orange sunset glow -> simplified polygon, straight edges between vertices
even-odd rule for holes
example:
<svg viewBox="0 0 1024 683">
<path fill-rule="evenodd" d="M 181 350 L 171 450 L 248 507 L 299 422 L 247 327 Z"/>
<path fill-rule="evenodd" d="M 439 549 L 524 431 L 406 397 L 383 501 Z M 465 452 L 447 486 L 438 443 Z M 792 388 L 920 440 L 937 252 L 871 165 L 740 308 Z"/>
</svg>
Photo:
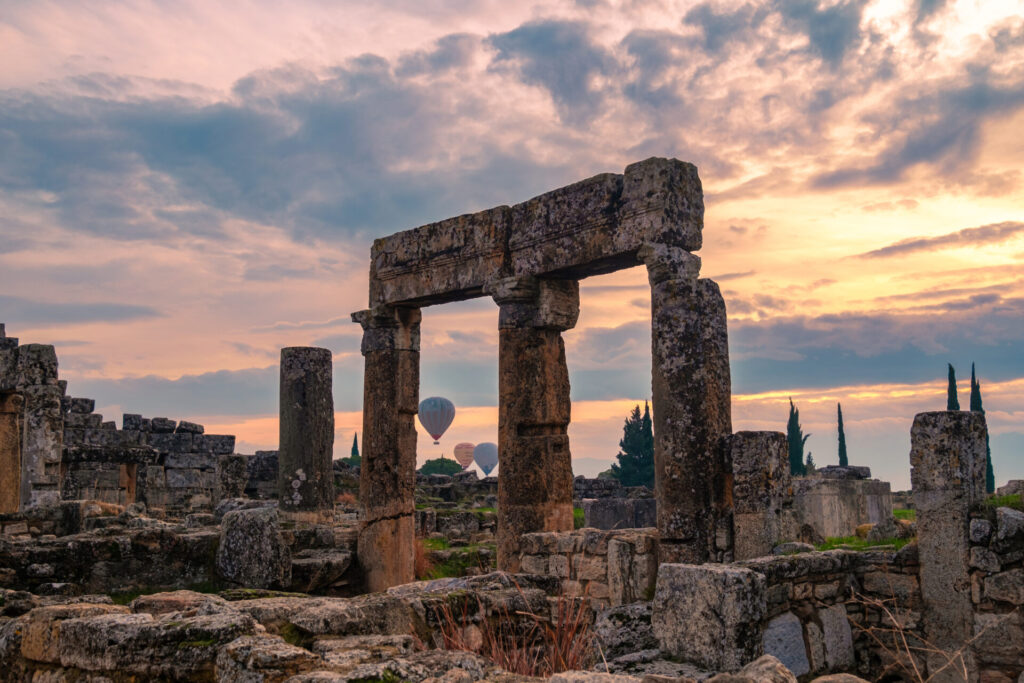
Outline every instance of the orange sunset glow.
<svg viewBox="0 0 1024 683">
<path fill-rule="evenodd" d="M 362 425 L 361 331 L 348 315 L 367 306 L 370 245 L 375 238 L 455 215 L 507 204 L 652 156 L 675 157 L 698 165 L 706 203 L 701 275 L 719 282 L 728 307 L 734 428 L 784 431 L 792 398 L 818 465 L 837 463 L 836 402 L 842 403 L 851 464 L 866 465 L 896 490 L 909 488 L 909 432 L 914 413 L 945 408 L 947 362 L 956 368 L 964 406 L 973 362 L 982 387 L 997 486 L 1024 472 L 1024 0 L 793 1 L 569 0 L 529 3 L 459 1 L 158 3 L 136 0 L 114 3 L 48 1 L 6 4 L 0 13 L 0 322 L 21 342 L 55 344 L 69 395 L 96 397 L 96 410 L 119 422 L 124 411 L 200 422 L 212 433 L 236 434 L 240 453 L 277 448 L 277 364 L 282 346 L 321 345 L 334 353 L 335 455 L 345 457 Z M 571 447 L 576 473 L 594 476 L 614 462 L 625 416 L 651 396 L 650 293 L 646 271 L 641 267 L 582 281 L 580 322 L 564 335 L 572 389 Z M 497 306 L 488 298 L 423 309 L 420 396 L 448 396 L 457 406 L 455 421 L 437 447 L 420 428 L 419 460 L 451 454 L 456 442 L 497 441 Z"/>
</svg>

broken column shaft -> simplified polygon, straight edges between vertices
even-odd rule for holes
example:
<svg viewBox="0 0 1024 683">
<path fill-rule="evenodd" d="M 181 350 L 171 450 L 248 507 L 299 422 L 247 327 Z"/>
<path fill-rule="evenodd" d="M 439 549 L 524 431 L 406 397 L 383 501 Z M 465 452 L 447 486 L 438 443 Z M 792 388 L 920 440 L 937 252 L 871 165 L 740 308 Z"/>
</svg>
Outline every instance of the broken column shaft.
<svg viewBox="0 0 1024 683">
<path fill-rule="evenodd" d="M 698 278 L 701 259 L 679 248 L 651 244 L 640 249 L 640 258 L 647 266 L 652 292 L 652 371 L 655 478 L 660 561 L 691 563 L 731 560 L 732 549 L 732 476 L 725 439 L 731 432 L 731 391 L 725 302 L 715 282 Z"/>
<path fill-rule="evenodd" d="M 499 461 L 497 552 L 498 568 L 507 571 L 519 571 L 518 542 L 522 534 L 541 531 L 564 531 L 573 529 L 573 479 L 567 430 L 570 419 L 570 386 L 561 331 L 574 327 L 579 313 L 578 283 L 573 280 L 503 279 L 487 287 L 499 307 Z"/>
<path fill-rule="evenodd" d="M 309 347 L 288 347 L 281 350 L 280 377 L 280 427 L 278 485 L 280 511 L 288 518 L 298 521 L 318 522 L 330 519 L 333 514 L 333 466 L 334 418 L 332 384 L 332 355 L 328 349 Z"/>
<path fill-rule="evenodd" d="M 398 308 L 386 306 L 353 314 L 353 319 L 363 327 L 362 353 L 365 358 L 363 415 L 363 450 L 361 463 L 360 502 L 362 524 L 358 541 L 358 557 L 366 578 L 366 588 L 372 592 L 414 581 L 414 529 L 416 449 L 417 434 L 414 420 L 418 409 L 419 381 L 419 349 L 421 312 L 416 308 Z"/>
</svg>

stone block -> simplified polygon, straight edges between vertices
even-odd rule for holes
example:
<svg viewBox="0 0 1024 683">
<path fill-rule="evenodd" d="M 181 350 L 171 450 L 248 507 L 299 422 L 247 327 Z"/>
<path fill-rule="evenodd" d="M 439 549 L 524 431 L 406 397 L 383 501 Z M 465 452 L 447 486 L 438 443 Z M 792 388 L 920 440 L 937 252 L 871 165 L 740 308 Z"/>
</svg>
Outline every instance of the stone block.
<svg viewBox="0 0 1024 683">
<path fill-rule="evenodd" d="M 567 557 L 563 555 L 552 555 L 549 560 L 549 573 L 553 576 L 561 578 L 567 578 L 570 576 L 569 569 L 569 561 Z"/>
<path fill-rule="evenodd" d="M 36 385 L 57 385 L 58 377 L 58 364 L 56 352 L 52 345 L 32 344 L 25 344 L 18 347 L 15 385 L 19 387 L 26 387 Z"/>
<path fill-rule="evenodd" d="M 71 413 L 65 416 L 64 421 L 65 428 L 74 429 L 100 429 L 103 420 L 102 415 L 91 413 Z"/>
<path fill-rule="evenodd" d="M 985 579 L 985 584 L 984 594 L 987 599 L 1019 605 L 1024 605 L 1024 569 L 1017 568 L 990 576 Z"/>
<path fill-rule="evenodd" d="M 851 668 L 854 664 L 854 654 L 852 632 L 844 605 L 836 605 L 818 612 L 821 623 L 825 650 L 825 656 L 827 665 L 830 670 Z"/>
<path fill-rule="evenodd" d="M 233 454 L 235 446 L 235 435 L 213 435 L 205 434 L 203 435 L 195 435 L 193 445 L 195 452 L 206 452 L 220 455 Z"/>
<path fill-rule="evenodd" d="M 719 565 L 662 564 L 658 575 L 652 613 L 652 625 L 662 651 L 708 670 L 734 671 L 763 654 L 762 621 L 766 612 L 766 582 L 764 576 L 751 570 Z"/>
<path fill-rule="evenodd" d="M 625 528 L 633 525 L 633 501 L 625 498 L 600 498 L 583 500 L 584 522 L 585 527 L 606 530 Z"/>
<path fill-rule="evenodd" d="M 237 510 L 226 513 L 222 520 L 220 540 L 216 556 L 216 570 L 223 579 L 245 587 L 262 588 L 276 587 L 287 589 L 291 582 L 291 553 L 278 528 L 278 513 L 276 508 L 256 508 Z"/>
<path fill-rule="evenodd" d="M 1024 549 L 1024 513 L 1008 507 L 999 507 L 997 511 L 997 521 L 995 535 L 991 543 L 992 549 L 1001 554 Z"/>
<path fill-rule="evenodd" d="M 773 655 L 780 661 L 796 676 L 801 676 L 812 671 L 807 657 L 803 634 L 803 630 L 800 620 L 789 611 L 770 620 L 765 628 L 763 635 L 763 650 L 765 654 Z"/>
<path fill-rule="evenodd" d="M 1018 610 L 1004 614 L 982 613 L 975 615 L 973 631 L 975 637 L 974 649 L 979 659 L 989 665 L 1024 666 L 1024 649 L 1021 645 L 1024 641 L 1024 617 Z"/>
<path fill-rule="evenodd" d="M 40 662 L 53 663 L 60 663 L 59 641 L 62 622 L 69 619 L 114 613 L 128 613 L 128 607 L 102 604 L 71 604 L 39 607 L 31 611 L 25 618 L 24 628 L 21 643 L 21 655 L 27 659 Z"/>
<path fill-rule="evenodd" d="M 142 431 L 143 419 L 141 415 L 137 414 L 123 414 L 122 419 L 122 429 L 128 431 Z"/>
<path fill-rule="evenodd" d="M 982 546 L 972 546 L 970 550 L 969 565 L 975 568 L 981 569 L 987 572 L 998 572 L 1000 569 L 1000 564 L 999 557 L 993 552 L 987 548 Z"/>
<path fill-rule="evenodd" d="M 154 432 L 147 435 L 146 441 L 147 445 L 162 453 L 187 453 L 193 451 L 193 435 L 186 433 L 177 434 L 172 432 Z"/>
<path fill-rule="evenodd" d="M 542 555 L 523 555 L 520 561 L 520 568 L 523 573 L 529 574 L 548 575 L 548 556 Z"/>
<path fill-rule="evenodd" d="M 204 434 L 204 426 L 200 424 L 195 423 L 182 420 L 178 424 L 175 431 L 181 433 Z"/>
<path fill-rule="evenodd" d="M 992 531 L 992 525 L 987 519 L 972 519 L 970 523 L 969 535 L 971 543 L 982 545 L 988 544 Z"/>
<path fill-rule="evenodd" d="M 607 580 L 608 571 L 606 558 L 599 556 L 588 556 L 584 554 L 577 554 L 572 557 L 573 571 L 573 577 L 579 580 L 598 580 L 603 581 Z"/>
<path fill-rule="evenodd" d="M 71 398 L 69 401 L 69 411 L 72 413 L 79 413 L 86 414 L 94 412 L 95 408 L 95 400 L 87 398 Z"/>
<path fill-rule="evenodd" d="M 196 469 L 169 469 L 165 469 L 166 482 L 166 486 L 171 489 L 194 488 L 203 488 L 203 482 L 202 473 Z"/>
<path fill-rule="evenodd" d="M 190 469 L 207 469 L 211 470 L 216 468 L 218 457 L 209 453 L 168 453 L 164 460 L 164 466 L 167 468 Z"/>
<path fill-rule="evenodd" d="M 216 661 L 217 682 L 222 683 L 271 683 L 285 680 L 300 673 L 327 666 L 322 658 L 303 648 L 287 643 L 282 637 L 274 635 L 258 635 L 254 636 L 243 636 L 231 642 L 219 651 Z"/>
<path fill-rule="evenodd" d="M 152 433 L 163 434 L 174 433 L 176 426 L 176 421 L 163 417 L 155 417 L 150 420 L 150 429 Z"/>
<path fill-rule="evenodd" d="M 901 606 L 918 600 L 920 587 L 917 577 L 910 575 L 878 571 L 865 573 L 863 580 L 863 587 L 864 591 L 883 597 L 883 599 L 896 598 Z"/>
</svg>

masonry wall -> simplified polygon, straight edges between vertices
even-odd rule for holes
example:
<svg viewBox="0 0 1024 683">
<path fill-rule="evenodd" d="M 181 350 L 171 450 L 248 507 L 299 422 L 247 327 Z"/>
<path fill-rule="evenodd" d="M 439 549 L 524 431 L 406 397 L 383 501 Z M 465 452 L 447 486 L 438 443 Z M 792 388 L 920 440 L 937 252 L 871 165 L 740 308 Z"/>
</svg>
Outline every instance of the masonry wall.
<svg viewBox="0 0 1024 683">
<path fill-rule="evenodd" d="M 522 537 L 520 559 L 522 573 L 553 576 L 561 580 L 561 591 L 568 597 L 588 596 L 595 606 L 620 605 L 641 600 L 649 600 L 653 594 L 658 564 L 658 534 L 655 528 L 635 529 L 601 530 L 584 528 L 570 532 L 548 532 L 527 534 Z"/>
<path fill-rule="evenodd" d="M 809 477 L 793 479 L 792 511 L 796 525 L 809 524 L 823 537 L 843 537 L 852 535 L 857 526 L 867 523 L 878 524 L 892 519 L 892 497 L 889 482 L 870 479 L 838 479 Z"/>
</svg>

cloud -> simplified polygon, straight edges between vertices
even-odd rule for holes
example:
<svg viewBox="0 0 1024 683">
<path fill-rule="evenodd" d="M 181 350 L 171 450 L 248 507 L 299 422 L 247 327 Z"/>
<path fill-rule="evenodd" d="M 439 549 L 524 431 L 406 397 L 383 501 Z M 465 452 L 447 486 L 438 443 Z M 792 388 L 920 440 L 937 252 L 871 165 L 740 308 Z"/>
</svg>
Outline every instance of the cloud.
<svg viewBox="0 0 1024 683">
<path fill-rule="evenodd" d="M 988 181 L 984 175 L 976 176 L 965 174 L 977 157 L 981 142 L 981 128 L 986 121 L 1013 113 L 1024 107 L 1024 79 L 1000 78 L 987 68 L 969 68 L 965 81 L 947 81 L 943 87 L 931 92 L 902 97 L 891 105 L 890 112 L 874 112 L 863 121 L 885 135 L 886 143 L 873 162 L 865 166 L 851 166 L 819 174 L 811 180 L 813 188 L 825 188 L 890 183 L 902 179 L 909 169 L 921 164 L 932 165 L 944 176 L 956 182 L 972 181 L 983 185 Z"/>
<path fill-rule="evenodd" d="M 510 67 L 527 83 L 541 86 L 547 89 L 558 108 L 563 121 L 571 123 L 583 123 L 594 117 L 602 105 L 605 96 L 601 88 L 593 83 L 596 78 L 613 74 L 618 68 L 617 62 L 607 50 L 591 39 L 588 26 L 581 22 L 554 20 L 541 20 L 527 23 L 509 32 L 490 36 L 486 42 L 497 51 L 492 68 Z"/>
<path fill-rule="evenodd" d="M 917 252 L 938 250 L 953 247 L 968 247 L 1003 242 L 1024 233 L 1024 222 L 1006 221 L 972 228 L 968 228 L 934 237 L 909 238 L 884 247 L 857 255 L 860 258 L 880 258 L 896 256 Z"/>
<path fill-rule="evenodd" d="M 0 295 L 0 319 L 9 324 L 32 325 L 44 325 L 101 322 L 120 322 L 144 318 L 161 316 L 163 314 L 154 307 L 106 302 L 46 302 L 4 295 Z"/>
<path fill-rule="evenodd" d="M 833 68 L 837 67 L 848 52 L 857 46 L 861 39 L 860 23 L 867 0 L 850 0 L 829 5 L 822 8 L 818 0 L 778 0 L 776 7 L 788 26 L 799 28 L 808 38 L 811 49 Z"/>
</svg>

